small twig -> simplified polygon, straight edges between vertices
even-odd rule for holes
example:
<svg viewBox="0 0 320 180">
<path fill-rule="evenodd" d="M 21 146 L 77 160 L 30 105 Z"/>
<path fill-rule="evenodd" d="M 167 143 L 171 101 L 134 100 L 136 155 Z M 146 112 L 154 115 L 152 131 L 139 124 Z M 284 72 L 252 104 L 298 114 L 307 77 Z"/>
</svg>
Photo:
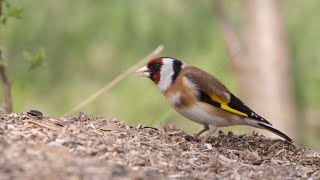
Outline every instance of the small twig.
<svg viewBox="0 0 320 180">
<path fill-rule="evenodd" d="M 11 84 L 7 75 L 7 69 L 4 64 L 0 64 L 0 72 L 1 82 L 3 87 L 4 103 L 4 109 L 6 113 L 11 113 L 12 111 L 12 105 L 11 88 Z M 3 14 L 3 6 L 4 0 L 0 0 L 0 18 Z"/>
<path fill-rule="evenodd" d="M 218 157 L 220 159 L 223 161 L 230 163 L 237 162 L 236 160 L 230 159 L 225 156 L 221 154 L 219 154 Z"/>
<path fill-rule="evenodd" d="M 0 72 L 1 82 L 3 86 L 4 103 L 4 109 L 6 113 L 11 113 L 12 111 L 12 106 L 11 89 L 11 84 L 8 78 L 7 74 L 6 67 L 2 65 L 0 65 Z"/>
<path fill-rule="evenodd" d="M 164 49 L 163 45 L 159 45 L 156 49 L 144 58 L 129 68 L 114 79 L 99 90 L 77 105 L 64 115 L 65 116 L 67 116 L 74 113 L 78 111 L 90 103 L 98 97 L 113 87 L 121 81 L 126 77 L 137 69 L 151 59 L 158 54 Z"/>
<path fill-rule="evenodd" d="M 3 6 L 4 0 L 0 0 L 0 16 L 4 15 L 3 14 Z"/>
<path fill-rule="evenodd" d="M 59 129 L 54 127 L 53 127 L 43 123 L 31 120 L 24 120 L 24 122 L 36 124 L 40 126 L 44 127 L 51 130 L 56 131 Z"/>
</svg>

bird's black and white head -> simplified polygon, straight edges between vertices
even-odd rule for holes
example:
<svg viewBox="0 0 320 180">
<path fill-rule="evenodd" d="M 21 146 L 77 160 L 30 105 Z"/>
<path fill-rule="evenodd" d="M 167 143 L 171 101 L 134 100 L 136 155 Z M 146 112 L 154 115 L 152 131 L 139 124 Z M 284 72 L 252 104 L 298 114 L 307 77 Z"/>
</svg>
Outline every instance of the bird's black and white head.
<svg viewBox="0 0 320 180">
<path fill-rule="evenodd" d="M 161 57 L 153 59 L 147 64 L 147 65 L 137 70 L 138 75 L 143 77 L 147 77 L 149 78 L 157 85 L 161 92 L 163 92 L 167 90 L 171 84 L 175 81 L 178 76 L 180 72 L 186 65 L 182 62 L 176 59 L 169 57 Z"/>
</svg>

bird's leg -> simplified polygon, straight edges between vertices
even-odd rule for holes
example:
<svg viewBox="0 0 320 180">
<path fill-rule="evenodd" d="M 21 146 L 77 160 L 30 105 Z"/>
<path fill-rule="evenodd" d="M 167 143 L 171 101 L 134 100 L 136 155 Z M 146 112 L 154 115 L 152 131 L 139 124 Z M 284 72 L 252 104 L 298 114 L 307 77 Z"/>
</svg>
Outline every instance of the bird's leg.
<svg viewBox="0 0 320 180">
<path fill-rule="evenodd" d="M 209 125 L 209 129 L 208 133 L 202 141 L 202 143 L 206 143 L 206 142 L 211 135 L 217 130 L 217 126 L 213 124 L 211 124 Z"/>
<path fill-rule="evenodd" d="M 193 138 L 196 139 L 203 133 L 208 130 L 209 130 L 209 127 L 205 126 L 204 129 L 203 129 L 194 136 Z"/>
</svg>

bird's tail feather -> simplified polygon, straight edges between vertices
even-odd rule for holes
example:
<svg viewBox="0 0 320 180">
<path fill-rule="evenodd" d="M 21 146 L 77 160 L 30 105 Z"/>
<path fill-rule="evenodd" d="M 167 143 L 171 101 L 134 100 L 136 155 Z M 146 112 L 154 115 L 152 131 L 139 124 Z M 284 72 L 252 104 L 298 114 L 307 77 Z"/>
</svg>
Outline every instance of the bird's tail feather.
<svg viewBox="0 0 320 180">
<path fill-rule="evenodd" d="M 268 130 L 280 136 L 285 139 L 289 142 L 292 143 L 293 141 L 290 137 L 285 134 L 277 129 L 276 129 L 270 125 L 262 122 L 258 122 L 258 125 L 263 128 Z"/>
</svg>

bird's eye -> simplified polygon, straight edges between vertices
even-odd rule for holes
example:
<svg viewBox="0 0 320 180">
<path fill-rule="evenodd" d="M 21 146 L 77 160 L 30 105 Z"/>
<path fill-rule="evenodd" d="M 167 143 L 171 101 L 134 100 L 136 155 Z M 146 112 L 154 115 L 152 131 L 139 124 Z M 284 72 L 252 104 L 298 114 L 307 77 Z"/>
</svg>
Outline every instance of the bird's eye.
<svg viewBox="0 0 320 180">
<path fill-rule="evenodd" d="M 161 66 L 161 64 L 157 63 L 153 64 L 152 63 L 151 68 L 150 66 L 151 71 L 155 72 L 160 70 Z"/>
</svg>

